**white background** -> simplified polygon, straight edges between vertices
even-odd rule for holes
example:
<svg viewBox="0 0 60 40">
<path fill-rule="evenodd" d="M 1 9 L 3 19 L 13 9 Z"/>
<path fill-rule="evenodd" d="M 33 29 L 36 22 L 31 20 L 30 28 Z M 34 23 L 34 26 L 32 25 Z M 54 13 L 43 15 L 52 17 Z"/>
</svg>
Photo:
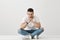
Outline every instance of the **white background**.
<svg viewBox="0 0 60 40">
<path fill-rule="evenodd" d="M 0 35 L 17 35 L 18 34 L 17 31 L 19 29 L 19 25 L 22 19 L 26 14 L 26 10 L 31 7 L 32 8 L 33 8 L 35 12 L 35 16 L 36 14 L 40 19 L 42 25 L 45 29 L 45 33 L 43 34 L 50 35 L 60 35 L 60 1 L 59 3 L 60 0 L 0 0 Z"/>
</svg>

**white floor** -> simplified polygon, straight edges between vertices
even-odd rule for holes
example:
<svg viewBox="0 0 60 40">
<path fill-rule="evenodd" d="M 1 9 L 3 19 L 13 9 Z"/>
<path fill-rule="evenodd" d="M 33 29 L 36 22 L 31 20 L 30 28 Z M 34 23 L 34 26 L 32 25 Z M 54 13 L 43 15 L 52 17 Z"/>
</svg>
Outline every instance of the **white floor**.
<svg viewBox="0 0 60 40">
<path fill-rule="evenodd" d="M 0 40 L 22 40 L 19 36 L 13 35 L 0 35 Z M 60 35 L 51 35 L 49 36 L 42 36 L 37 40 L 60 40 Z M 32 40 L 36 40 L 38 39 L 34 39 Z M 28 40 L 29 40 L 29 39 L 28 38 Z M 30 38 L 30 40 L 31 40 L 31 39 Z"/>
</svg>

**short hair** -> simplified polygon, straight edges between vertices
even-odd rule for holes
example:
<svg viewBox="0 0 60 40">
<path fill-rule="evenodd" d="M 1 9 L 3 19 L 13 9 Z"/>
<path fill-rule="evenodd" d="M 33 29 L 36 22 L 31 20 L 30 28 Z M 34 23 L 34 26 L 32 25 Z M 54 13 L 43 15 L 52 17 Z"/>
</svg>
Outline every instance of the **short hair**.
<svg viewBox="0 0 60 40">
<path fill-rule="evenodd" d="M 29 8 L 28 7 L 27 12 L 33 12 L 35 11 L 31 8 Z"/>
</svg>

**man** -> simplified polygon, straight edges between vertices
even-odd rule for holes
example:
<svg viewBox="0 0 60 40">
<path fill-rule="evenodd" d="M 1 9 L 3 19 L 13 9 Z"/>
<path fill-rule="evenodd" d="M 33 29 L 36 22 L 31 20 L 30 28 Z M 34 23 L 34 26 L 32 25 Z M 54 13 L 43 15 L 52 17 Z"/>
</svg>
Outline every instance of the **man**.
<svg viewBox="0 0 60 40">
<path fill-rule="evenodd" d="M 32 8 L 28 8 L 27 13 L 27 17 L 24 17 L 22 22 L 20 26 L 19 33 L 20 34 L 25 35 L 29 35 L 30 34 L 32 39 L 34 39 L 34 37 L 36 34 L 38 39 L 38 37 L 44 30 L 45 29 L 41 28 L 41 25 L 38 17 L 34 16 L 34 10 Z"/>
</svg>

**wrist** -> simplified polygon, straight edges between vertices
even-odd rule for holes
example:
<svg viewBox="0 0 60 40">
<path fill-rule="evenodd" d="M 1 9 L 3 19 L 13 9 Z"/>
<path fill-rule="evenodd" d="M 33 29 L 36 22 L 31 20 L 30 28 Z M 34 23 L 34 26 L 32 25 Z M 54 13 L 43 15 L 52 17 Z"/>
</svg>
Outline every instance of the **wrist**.
<svg viewBox="0 0 60 40">
<path fill-rule="evenodd" d="M 28 24 L 28 22 L 25 23 Z"/>
<path fill-rule="evenodd" d="M 33 23 L 37 23 L 35 22 L 33 21 Z"/>
</svg>

